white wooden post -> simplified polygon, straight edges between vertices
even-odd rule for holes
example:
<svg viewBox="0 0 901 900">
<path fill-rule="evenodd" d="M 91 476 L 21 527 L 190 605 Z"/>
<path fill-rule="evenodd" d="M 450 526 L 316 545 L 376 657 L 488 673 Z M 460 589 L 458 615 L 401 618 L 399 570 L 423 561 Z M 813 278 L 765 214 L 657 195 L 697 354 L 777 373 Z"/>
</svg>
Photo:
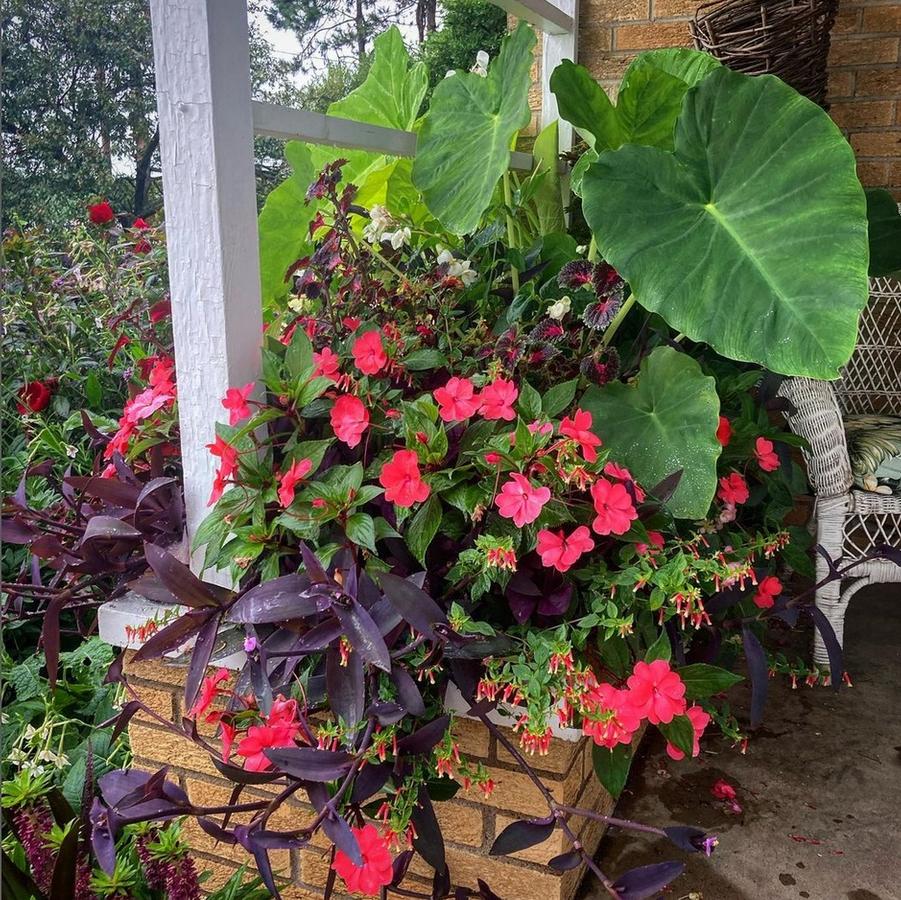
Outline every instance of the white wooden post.
<svg viewBox="0 0 901 900">
<path fill-rule="evenodd" d="M 215 422 L 225 416 L 220 402 L 227 388 L 256 380 L 259 374 L 262 321 L 249 68 L 247 9 L 245 0 L 150 0 L 152 24 L 169 267 L 188 540 L 192 539 L 206 512 L 217 461 L 204 446 L 215 439 Z"/>
</svg>

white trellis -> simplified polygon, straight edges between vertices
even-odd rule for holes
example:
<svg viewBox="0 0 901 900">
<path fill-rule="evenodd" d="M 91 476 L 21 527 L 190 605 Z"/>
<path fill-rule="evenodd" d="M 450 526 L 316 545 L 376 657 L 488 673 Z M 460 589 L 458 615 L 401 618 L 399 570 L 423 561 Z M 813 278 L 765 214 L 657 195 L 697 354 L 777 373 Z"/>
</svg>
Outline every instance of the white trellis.
<svg viewBox="0 0 901 900">
<path fill-rule="evenodd" d="M 223 416 L 220 400 L 229 386 L 255 381 L 259 376 L 262 321 L 256 214 L 253 138 L 255 133 L 403 156 L 415 154 L 414 134 L 268 104 L 251 102 L 246 0 L 150 0 L 151 11 L 176 364 L 179 388 L 179 412 L 188 536 L 192 536 L 205 514 L 216 465 L 205 446 L 214 439 L 215 422 Z M 543 125 L 557 118 L 556 100 L 549 89 L 549 75 L 562 59 L 576 59 L 578 0 L 493 0 L 506 11 L 535 25 L 543 34 L 541 76 Z M 512 153 L 511 168 L 531 169 L 531 158 L 526 154 Z M 561 122 L 560 147 L 570 147 L 571 129 Z"/>
</svg>

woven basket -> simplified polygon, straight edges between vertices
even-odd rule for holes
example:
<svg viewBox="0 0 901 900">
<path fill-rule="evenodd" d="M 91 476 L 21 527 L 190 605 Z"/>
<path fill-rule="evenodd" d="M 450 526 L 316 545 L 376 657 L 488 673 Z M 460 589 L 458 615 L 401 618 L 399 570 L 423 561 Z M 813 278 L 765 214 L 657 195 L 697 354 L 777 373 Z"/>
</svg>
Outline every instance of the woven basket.
<svg viewBox="0 0 901 900">
<path fill-rule="evenodd" d="M 827 64 L 831 32 L 839 0 L 718 0 L 699 6 L 690 25 L 696 48 L 709 53 L 733 70 L 750 74 L 774 74 L 826 109 Z"/>
</svg>

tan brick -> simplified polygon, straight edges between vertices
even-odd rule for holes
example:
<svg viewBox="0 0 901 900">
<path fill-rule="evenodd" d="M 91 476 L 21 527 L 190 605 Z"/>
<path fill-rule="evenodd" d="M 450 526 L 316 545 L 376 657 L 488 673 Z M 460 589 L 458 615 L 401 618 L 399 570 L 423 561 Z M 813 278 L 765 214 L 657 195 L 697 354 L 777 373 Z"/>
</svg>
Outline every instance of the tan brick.
<svg viewBox="0 0 901 900">
<path fill-rule="evenodd" d="M 485 841 L 485 809 L 479 805 L 471 805 L 452 800 L 433 804 L 436 816 L 446 839 L 454 842 L 468 845 L 475 848 L 481 848 Z"/>
<path fill-rule="evenodd" d="M 559 828 L 555 828 L 548 839 L 541 843 L 509 855 L 509 858 L 524 860 L 545 866 L 550 859 L 568 850 L 570 845 L 563 831 Z M 518 819 L 502 815 L 498 815 L 496 819 L 496 836 L 501 834 L 504 829 Z"/>
<path fill-rule="evenodd" d="M 217 771 L 210 761 L 209 754 L 186 737 L 146 725 L 141 722 L 133 721 L 128 728 L 133 753 L 158 765 L 169 765 L 202 773 L 217 776 Z"/>
<path fill-rule="evenodd" d="M 893 187 L 897 186 L 901 186 L 901 161 L 893 161 L 888 164 L 888 171 L 887 184 Z"/>
<path fill-rule="evenodd" d="M 580 20 L 583 24 L 583 29 L 602 23 L 624 21 L 648 21 L 650 17 L 650 0 L 582 0 L 580 7 Z"/>
<path fill-rule="evenodd" d="M 125 659 L 124 670 L 129 679 L 139 679 L 146 682 L 153 682 L 158 685 L 172 689 L 183 690 L 187 669 L 186 665 L 175 665 L 168 661 L 158 659 L 143 661 L 137 663 L 133 662 L 134 651 L 127 651 Z"/>
<path fill-rule="evenodd" d="M 852 65 L 865 61 L 869 64 L 897 62 L 900 43 L 897 38 L 883 37 L 870 38 L 866 37 L 835 37 L 831 43 L 829 55 L 829 65 L 835 66 Z"/>
<path fill-rule="evenodd" d="M 222 861 L 242 865 L 254 866 L 253 856 L 248 851 L 239 845 L 230 845 L 219 842 L 202 830 L 194 818 L 188 817 L 183 826 L 183 832 L 192 850 L 204 852 Z M 290 879 L 292 874 L 290 854 L 289 850 L 271 850 L 269 855 L 274 875 L 279 878 Z"/>
<path fill-rule="evenodd" d="M 901 94 L 901 67 L 880 69 L 859 69 L 856 74 L 855 96 L 895 98 Z"/>
<path fill-rule="evenodd" d="M 584 65 L 586 59 L 599 60 L 602 54 L 608 53 L 612 46 L 612 29 L 604 25 L 595 25 L 584 28 L 580 31 L 580 53 Z"/>
<path fill-rule="evenodd" d="M 472 719 L 458 718 L 454 720 L 453 733 L 458 745 L 460 752 L 466 755 L 483 759 L 487 759 L 489 755 L 490 740 L 491 736 L 487 728 L 480 722 Z"/>
<path fill-rule="evenodd" d="M 139 699 L 155 712 L 162 716 L 168 721 L 174 721 L 178 708 L 178 702 L 176 696 L 173 692 L 141 685 L 135 685 L 136 693 Z M 148 714 L 140 712 L 136 714 L 135 721 L 149 722 L 155 720 Z"/>
<path fill-rule="evenodd" d="M 580 54 L 580 63 L 586 67 L 591 75 L 599 81 L 612 100 L 616 93 L 615 89 L 611 94 L 611 87 L 617 88 L 627 67 L 634 57 L 630 55 L 619 55 L 605 54 L 591 58 Z"/>
<path fill-rule="evenodd" d="M 687 21 L 678 21 L 643 24 L 626 24 L 617 26 L 614 31 L 614 46 L 616 50 L 639 50 L 683 46 L 690 46 L 692 42 L 689 31 Z"/>
<path fill-rule="evenodd" d="M 828 96 L 830 100 L 840 97 L 849 97 L 853 96 L 855 88 L 855 72 L 848 70 L 830 70 L 828 80 Z"/>
<path fill-rule="evenodd" d="M 872 33 L 898 34 L 901 30 L 901 5 L 876 5 L 865 7 L 863 11 L 863 24 L 862 31 Z"/>
<path fill-rule="evenodd" d="M 835 20 L 832 31 L 832 35 L 837 35 L 853 33 L 860 30 L 861 12 L 861 7 L 853 7 L 849 8 L 840 9 Z"/>
<path fill-rule="evenodd" d="M 653 0 L 652 12 L 652 16 L 655 20 L 679 17 L 688 19 L 692 18 L 699 4 L 697 0 Z"/>
<path fill-rule="evenodd" d="M 901 131 L 896 130 L 883 132 L 871 131 L 859 132 L 851 135 L 850 141 L 855 153 L 863 157 L 894 157 L 901 156 Z"/>
<path fill-rule="evenodd" d="M 551 743 L 548 753 L 542 756 L 536 755 L 527 757 L 531 765 L 536 769 L 563 775 L 569 772 L 578 757 L 580 764 L 587 738 L 579 741 L 571 742 L 560 740 L 556 740 Z M 499 762 L 512 765 L 516 764 L 514 757 L 498 742 L 497 753 L 497 758 Z"/>
<path fill-rule="evenodd" d="M 889 125 L 893 123 L 894 115 L 894 103 L 888 100 L 874 101 L 857 100 L 832 103 L 829 111 L 834 121 L 842 128 L 853 128 L 863 126 L 872 126 Z"/>
<path fill-rule="evenodd" d="M 282 889 L 281 893 L 283 900 L 322 900 L 322 888 L 318 889 L 301 885 L 292 885 Z M 344 896 L 338 893 L 331 895 L 336 898 Z"/>
</svg>

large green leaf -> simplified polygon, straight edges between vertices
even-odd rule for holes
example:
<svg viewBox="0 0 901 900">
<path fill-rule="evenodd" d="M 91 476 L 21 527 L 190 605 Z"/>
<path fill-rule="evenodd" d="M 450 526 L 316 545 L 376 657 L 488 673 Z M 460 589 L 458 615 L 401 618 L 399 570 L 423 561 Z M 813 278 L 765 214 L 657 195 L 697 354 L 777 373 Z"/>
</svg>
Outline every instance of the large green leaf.
<svg viewBox="0 0 901 900">
<path fill-rule="evenodd" d="M 612 458 L 627 465 L 641 484 L 650 488 L 681 468 L 682 477 L 667 506 L 674 516 L 682 518 L 701 518 L 707 513 L 716 488 L 716 462 L 721 449 L 716 437 L 719 413 L 719 400 L 713 378 L 704 375 L 694 359 L 669 347 L 658 347 L 642 362 L 637 380 L 629 385 L 617 382 L 601 387 L 591 386 L 582 397 L 581 407 L 591 411 L 595 430 L 611 453 Z"/>
<path fill-rule="evenodd" d="M 556 120 L 541 131 L 535 141 L 532 151 L 536 166 L 532 178 L 540 179 L 534 197 L 534 202 L 540 234 L 545 235 L 555 232 L 563 232 L 566 228 L 564 213 L 564 200 L 558 164 L 559 156 L 558 122 Z"/>
<path fill-rule="evenodd" d="M 748 77 L 721 66 L 688 91 L 675 130 L 675 151 L 631 145 L 600 155 L 583 179 L 583 210 L 602 254 L 628 281 L 638 301 L 694 340 L 706 342 L 725 357 L 757 363 L 782 374 L 834 379 L 855 348 L 857 317 L 867 301 L 867 235 L 865 197 L 856 175 L 854 154 L 825 112 L 774 76 Z"/>
<path fill-rule="evenodd" d="M 883 189 L 866 190 L 870 257 L 869 274 L 873 276 L 885 276 L 901 271 L 901 216 L 897 203 L 891 194 Z"/>
<path fill-rule="evenodd" d="M 422 193 L 427 207 L 447 229 L 460 235 L 475 230 L 484 211 L 490 204 L 495 187 L 508 167 L 511 144 L 517 132 L 530 122 L 528 93 L 535 35 L 528 25 L 520 23 L 516 30 L 505 38 L 497 58 L 490 64 L 487 77 L 472 73 L 459 72 L 443 80 L 436 88 L 419 134 L 412 181 Z"/>
</svg>

